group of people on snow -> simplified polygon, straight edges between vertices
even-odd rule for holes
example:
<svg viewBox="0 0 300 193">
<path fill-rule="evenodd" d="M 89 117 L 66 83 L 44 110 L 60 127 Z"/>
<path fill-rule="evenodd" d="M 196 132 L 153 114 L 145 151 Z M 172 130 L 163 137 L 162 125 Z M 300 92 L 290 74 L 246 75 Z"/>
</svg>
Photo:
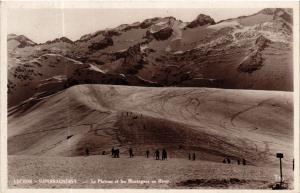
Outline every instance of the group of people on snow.
<svg viewBox="0 0 300 193">
<path fill-rule="evenodd" d="M 161 150 L 157 149 L 154 151 L 154 156 L 155 160 L 165 160 L 168 158 L 166 149 L 163 148 L 161 152 L 159 151 Z M 119 158 L 120 156 L 120 150 L 113 147 L 111 150 L 111 157 L 115 158 Z M 188 159 L 194 161 L 196 160 L 196 153 L 188 153 Z M 243 157 L 240 161 L 240 159 L 237 159 L 237 163 L 238 165 L 243 164 L 241 165 L 246 165 L 246 161 Z M 129 155 L 129 158 L 133 158 L 134 156 L 133 149 L 131 148 L 130 147 L 128 151 Z M 223 163 L 231 164 L 231 160 L 228 158 L 224 158 L 223 161 Z M 150 154 L 150 151 L 147 149 L 145 153 L 145 157 L 148 158 L 149 158 Z M 90 154 L 90 152 L 88 148 L 85 149 L 86 156 L 89 156 Z M 104 151 L 102 151 L 102 155 L 104 155 L 107 153 Z"/>
<path fill-rule="evenodd" d="M 223 163 L 231 164 L 231 160 L 228 158 L 224 158 Z M 242 165 L 246 165 L 246 161 L 243 157 L 242 160 Z M 241 164 L 241 160 L 239 159 L 237 159 L 237 164 L 240 165 Z"/>
</svg>

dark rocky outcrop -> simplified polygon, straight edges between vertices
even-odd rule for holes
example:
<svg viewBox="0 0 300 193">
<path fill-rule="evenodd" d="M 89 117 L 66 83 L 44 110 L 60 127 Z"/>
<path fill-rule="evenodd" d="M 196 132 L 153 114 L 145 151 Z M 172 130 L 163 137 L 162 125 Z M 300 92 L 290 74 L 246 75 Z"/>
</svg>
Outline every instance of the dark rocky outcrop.
<svg viewBox="0 0 300 193">
<path fill-rule="evenodd" d="M 145 29 L 149 27 L 154 24 L 154 22 L 160 19 L 159 17 L 154 17 L 156 18 L 147 19 L 143 21 L 140 25 L 141 30 L 142 29 Z"/>
<path fill-rule="evenodd" d="M 255 41 L 255 45 L 253 49 L 251 50 L 253 50 L 247 58 L 239 65 L 238 69 L 240 72 L 251 73 L 255 71 L 260 69 L 262 67 L 263 61 L 262 52 L 271 42 L 270 40 L 261 35 Z"/>
<path fill-rule="evenodd" d="M 260 69 L 262 67 L 263 57 L 262 59 L 262 54 L 259 52 L 253 52 L 239 65 L 238 69 L 240 72 L 249 73 L 251 73 L 255 71 Z"/>
<path fill-rule="evenodd" d="M 109 84 L 122 85 L 126 85 L 128 84 L 125 78 L 122 76 L 118 74 L 104 73 L 98 71 L 92 70 L 88 67 L 83 67 L 74 71 L 74 72 L 68 79 L 65 87 L 70 87 L 75 85 L 84 84 Z"/>
<path fill-rule="evenodd" d="M 267 8 L 262 10 L 258 13 L 260 13 L 268 15 L 272 15 L 273 17 L 273 19 L 277 19 L 280 18 L 284 20 L 286 22 L 291 24 L 293 23 L 292 10 L 293 9 L 288 8 L 284 9 L 286 8 Z"/>
<path fill-rule="evenodd" d="M 141 53 L 140 48 L 140 44 L 138 44 L 128 48 L 123 54 L 123 61 L 122 65 L 124 69 L 125 73 L 132 74 L 136 74 L 143 66 L 146 62 L 145 61 L 143 53 Z"/>
<path fill-rule="evenodd" d="M 165 40 L 169 38 L 172 34 L 173 33 L 173 29 L 171 27 L 168 27 L 164 28 L 158 31 L 154 32 L 152 32 L 148 30 L 146 33 L 146 38 L 150 40 L 154 38 L 155 39 L 159 41 Z"/>
<path fill-rule="evenodd" d="M 124 32 L 134 29 L 138 29 L 140 26 L 140 22 L 136 22 L 132 24 L 126 24 L 122 26 L 117 27 L 122 29 L 119 29 Z"/>
<path fill-rule="evenodd" d="M 264 35 L 260 35 L 255 41 L 255 45 L 258 51 L 261 51 L 267 47 L 271 41 L 263 36 Z"/>
<path fill-rule="evenodd" d="M 107 37 L 102 40 L 98 42 L 92 43 L 89 47 L 89 49 L 93 51 L 96 50 L 100 50 L 113 45 L 113 41 L 111 37 Z"/>
<path fill-rule="evenodd" d="M 88 34 L 81 36 L 79 40 L 78 40 L 74 42 L 83 42 L 88 41 L 93 38 L 99 35 L 101 35 L 105 32 L 103 30 L 99 30 L 101 31 L 98 31 L 92 34 Z"/>
<path fill-rule="evenodd" d="M 23 48 L 27 46 L 32 46 L 37 45 L 37 44 L 25 36 L 24 35 L 8 34 L 7 42 L 8 41 L 14 40 L 19 42 L 19 45 L 16 47 L 20 48 Z"/>
<path fill-rule="evenodd" d="M 202 14 L 201 14 L 197 16 L 198 17 L 186 26 L 189 28 L 194 28 L 196 27 L 205 25 L 210 24 L 215 24 L 214 18 L 213 20 L 210 16 Z"/>
<path fill-rule="evenodd" d="M 62 38 L 57 38 L 53 40 L 49 41 L 46 42 L 46 44 L 58 43 L 59 42 L 68 43 L 73 44 L 73 41 L 66 37 L 60 37 Z"/>
<path fill-rule="evenodd" d="M 103 36 L 107 38 L 110 38 L 114 36 L 118 36 L 122 34 L 116 30 L 108 30 L 103 32 Z"/>
</svg>

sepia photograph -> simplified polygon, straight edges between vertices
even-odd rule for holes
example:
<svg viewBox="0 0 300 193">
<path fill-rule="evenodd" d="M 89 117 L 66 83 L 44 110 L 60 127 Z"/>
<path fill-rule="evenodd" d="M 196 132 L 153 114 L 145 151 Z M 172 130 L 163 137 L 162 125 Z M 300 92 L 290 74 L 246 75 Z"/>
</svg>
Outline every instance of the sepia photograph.
<svg viewBox="0 0 300 193">
<path fill-rule="evenodd" d="M 97 7 L 93 8 L 67 7 L 17 7 L 9 6 L 6 10 L 6 32 L 5 36 L 7 47 L 7 135 L 7 185 L 8 189 L 173 189 L 206 189 L 295 190 L 295 185 L 295 149 L 295 121 L 294 96 L 295 86 L 294 45 L 294 33 L 300 33 L 294 29 L 295 14 L 300 12 L 289 6 L 266 7 L 257 5 L 257 7 L 230 8 L 226 7 L 163 8 Z"/>
</svg>

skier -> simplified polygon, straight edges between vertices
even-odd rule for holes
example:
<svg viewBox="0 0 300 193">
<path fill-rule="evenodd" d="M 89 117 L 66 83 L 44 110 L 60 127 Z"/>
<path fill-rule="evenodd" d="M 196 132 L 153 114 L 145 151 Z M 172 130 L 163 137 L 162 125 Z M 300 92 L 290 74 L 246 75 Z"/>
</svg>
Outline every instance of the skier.
<svg viewBox="0 0 300 193">
<path fill-rule="evenodd" d="M 246 161 L 247 160 L 243 159 L 242 160 L 243 165 L 246 165 Z"/>
<path fill-rule="evenodd" d="M 167 158 L 167 153 L 165 149 L 163 149 L 162 152 L 162 160 L 168 159 Z"/>
<path fill-rule="evenodd" d="M 160 157 L 160 153 L 158 149 L 155 151 L 155 155 L 156 159 L 157 160 L 161 159 L 158 157 Z"/>
<path fill-rule="evenodd" d="M 131 147 L 129 150 L 129 157 L 132 158 L 133 156 L 133 151 Z"/>
</svg>

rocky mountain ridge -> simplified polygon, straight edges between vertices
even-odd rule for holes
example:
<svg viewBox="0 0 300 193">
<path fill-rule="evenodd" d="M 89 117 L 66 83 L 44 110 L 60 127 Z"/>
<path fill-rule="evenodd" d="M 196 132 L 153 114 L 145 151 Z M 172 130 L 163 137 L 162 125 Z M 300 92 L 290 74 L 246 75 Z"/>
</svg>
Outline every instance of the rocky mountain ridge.
<svg viewBox="0 0 300 193">
<path fill-rule="evenodd" d="M 24 36 L 18 36 L 13 34 L 8 36 L 8 90 L 9 106 L 14 106 L 32 97 L 39 96 L 41 87 L 49 92 L 50 94 L 77 84 L 109 84 L 147 86 L 183 86 L 224 88 L 293 91 L 292 37 L 293 31 L 292 11 L 288 9 L 271 9 L 267 8 L 253 15 L 239 17 L 216 22 L 209 16 L 201 14 L 194 20 L 190 22 L 184 22 L 173 17 L 167 17 L 163 18 L 157 17 L 130 24 L 124 24 L 112 29 L 101 30 L 91 34 L 84 35 L 78 40 L 72 41 L 65 37 L 59 38 L 39 45 Z M 53 77 L 65 77 L 58 80 Z M 48 88 L 47 84 L 49 79 L 51 80 Z M 61 85 L 56 87 L 52 85 Z"/>
</svg>

